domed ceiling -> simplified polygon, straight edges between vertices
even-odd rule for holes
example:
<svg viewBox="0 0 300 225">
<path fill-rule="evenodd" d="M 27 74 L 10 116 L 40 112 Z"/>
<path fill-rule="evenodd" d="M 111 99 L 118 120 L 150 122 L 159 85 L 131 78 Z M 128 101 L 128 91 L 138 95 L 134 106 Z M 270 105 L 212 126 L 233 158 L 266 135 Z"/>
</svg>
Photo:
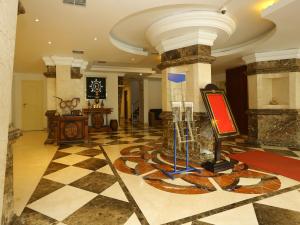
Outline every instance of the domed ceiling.
<svg viewBox="0 0 300 225">
<path fill-rule="evenodd" d="M 147 30 L 154 24 L 167 18 L 171 18 L 181 14 L 197 12 L 208 12 L 219 13 L 222 8 L 226 7 L 226 15 L 234 21 L 235 26 L 231 35 L 224 36 L 221 32 L 212 45 L 213 55 L 217 57 L 217 61 L 213 65 L 213 71 L 217 73 L 241 63 L 240 59 L 243 55 L 259 51 L 300 47 L 298 25 L 296 21 L 300 21 L 299 15 L 300 1 L 294 0 L 282 0 L 275 3 L 276 7 L 265 8 L 277 1 L 263 0 L 146 0 L 87 0 L 86 7 L 63 4 L 63 0 L 22 0 L 27 13 L 18 17 L 17 35 L 15 59 L 15 72 L 34 73 L 40 73 L 45 71 L 42 56 L 70 56 L 88 61 L 90 66 L 97 64 L 102 65 L 140 67 L 154 68 L 160 62 L 157 50 L 149 40 Z M 74 53 L 75 50 L 83 51 L 83 54 Z M 168 37 L 179 34 L 170 32 Z M 190 28 L 186 28 L 188 33 Z"/>
</svg>

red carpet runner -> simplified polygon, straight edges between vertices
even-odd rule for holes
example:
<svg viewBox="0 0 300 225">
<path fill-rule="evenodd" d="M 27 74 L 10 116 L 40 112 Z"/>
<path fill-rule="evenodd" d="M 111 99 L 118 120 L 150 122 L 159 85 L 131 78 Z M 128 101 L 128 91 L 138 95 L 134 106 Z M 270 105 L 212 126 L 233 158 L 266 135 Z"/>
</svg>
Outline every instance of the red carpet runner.
<svg viewBox="0 0 300 225">
<path fill-rule="evenodd" d="M 246 163 L 248 166 L 254 169 L 261 170 L 272 173 L 282 175 L 295 180 L 300 181 L 300 160 L 290 158 L 278 155 L 273 153 L 260 151 L 249 151 L 243 153 L 233 154 L 229 155 L 230 158 Z"/>
</svg>

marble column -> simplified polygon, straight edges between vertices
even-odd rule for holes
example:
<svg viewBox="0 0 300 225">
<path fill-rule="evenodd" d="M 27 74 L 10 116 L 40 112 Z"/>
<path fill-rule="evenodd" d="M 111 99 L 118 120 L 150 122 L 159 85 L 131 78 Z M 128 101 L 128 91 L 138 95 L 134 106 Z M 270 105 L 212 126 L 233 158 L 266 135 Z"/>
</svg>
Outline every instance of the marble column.
<svg viewBox="0 0 300 225">
<path fill-rule="evenodd" d="M 12 146 L 13 144 L 20 135 L 21 137 L 21 131 L 18 129 L 14 129 L 11 124 L 9 129 L 8 138 L 7 153 L 6 168 L 5 172 L 4 189 L 3 203 L 2 218 L 1 224 L 4 225 L 12 224 L 15 221 L 16 217 L 14 210 L 14 202 L 13 181 L 13 150 Z"/>
<path fill-rule="evenodd" d="M 56 97 L 56 66 L 47 66 L 47 71 L 43 73 L 46 78 L 46 92 L 47 98 L 46 96 L 47 102 L 46 101 L 47 108 L 47 112 L 50 111 L 56 110 L 56 101 L 54 97 L 55 95 Z"/>
<path fill-rule="evenodd" d="M 6 184 L 5 187 L 5 174 L 8 172 L 6 168 L 12 169 L 11 166 L 12 161 L 11 158 L 7 158 L 8 152 L 8 136 L 10 119 L 11 103 L 11 94 L 13 71 L 14 55 L 16 35 L 17 12 L 18 8 L 18 0 L 0 0 L 0 50 L 1 48 L 0 57 L 0 106 L 1 110 L 0 111 L 0 154 L 0 211 L 2 216 L 1 219 L 1 224 L 9 224 L 11 221 L 12 216 L 11 216 L 13 207 L 12 206 L 13 196 L 8 191 L 13 188 L 11 182 L 9 182 L 9 190 Z"/>
<path fill-rule="evenodd" d="M 259 53 L 254 54 L 243 58 L 247 64 L 248 86 L 249 103 L 248 120 L 249 143 L 278 146 L 300 147 L 300 62 L 298 49 L 291 49 L 282 51 Z"/>
<path fill-rule="evenodd" d="M 235 22 L 229 15 L 213 11 L 199 10 L 193 10 L 195 11 L 179 12 L 161 19 L 152 24 L 147 30 L 146 35 L 149 41 L 161 55 L 161 62 L 158 68 L 162 69 L 162 100 L 163 110 L 162 117 L 164 125 L 164 130 L 163 153 L 173 156 L 173 129 L 171 121 L 170 97 L 168 91 L 168 84 L 167 79 L 168 73 L 186 73 L 186 101 L 193 102 L 194 110 L 194 119 L 198 128 L 196 138 L 197 147 L 191 147 L 190 155 L 190 159 L 197 162 L 201 161 L 201 150 L 212 150 L 214 141 L 210 124 L 202 100 L 200 92 L 200 88 L 204 88 L 206 84 L 211 83 L 211 64 L 214 59 L 211 55 L 211 46 L 213 46 L 215 41 L 226 41 L 232 34 L 235 30 L 236 26 Z M 180 149 L 184 149 L 178 153 L 178 158 L 185 158 L 185 148 Z"/>
<path fill-rule="evenodd" d="M 196 138 L 197 142 L 189 146 L 190 160 L 198 162 L 201 161 L 200 150 L 207 150 L 212 151 L 214 142 L 211 126 L 209 122 L 205 107 L 200 94 L 200 88 L 204 88 L 207 84 L 211 83 L 211 63 L 215 60 L 211 55 L 211 46 L 203 45 L 198 44 L 165 52 L 161 56 L 161 62 L 158 66 L 162 71 L 162 106 L 163 112 L 161 115 L 163 122 L 164 131 L 163 136 L 163 153 L 170 156 L 173 156 L 173 133 L 172 114 L 171 110 L 170 99 L 168 75 L 170 73 L 186 73 L 186 93 L 184 93 L 187 102 L 193 102 L 195 126 L 199 129 L 197 129 Z M 185 159 L 185 149 L 183 146 L 178 152 L 178 158 Z"/>
<path fill-rule="evenodd" d="M 174 13 L 155 22 L 149 26 L 146 32 L 146 36 L 148 40 L 152 45 L 161 54 L 161 62 L 158 68 L 162 69 L 162 98 L 163 110 L 162 117 L 164 125 L 164 130 L 163 153 L 167 155 L 173 156 L 173 129 L 171 121 L 172 117 L 170 106 L 170 97 L 168 91 L 168 86 L 167 77 L 168 73 L 186 73 L 186 101 L 193 102 L 195 126 L 198 127 L 196 137 L 196 146 L 190 146 L 190 160 L 198 162 L 202 160 L 200 155 L 202 151 L 207 150 L 212 151 L 214 142 L 212 131 L 201 97 L 200 91 L 206 84 L 211 83 L 211 64 L 214 59 L 211 55 L 211 46 L 213 46 L 215 41 L 226 41 L 234 33 L 236 26 L 234 19 L 228 14 L 223 14 L 215 11 L 203 10 L 194 10 L 190 11 Z M 180 149 L 184 149 L 178 153 L 178 158 L 185 158 L 185 148 Z"/>
<path fill-rule="evenodd" d="M 61 101 L 53 97 L 56 96 L 65 100 L 70 100 L 73 98 L 78 97 L 80 98 L 80 102 L 77 108 L 81 109 L 86 106 L 85 99 L 85 82 L 80 70 L 85 70 L 87 63 L 86 61 L 78 59 L 74 59 L 73 57 L 63 57 L 53 56 L 51 57 L 43 57 L 43 61 L 47 67 L 47 72 L 43 73 L 47 78 L 47 110 L 50 111 L 57 110 L 60 114 L 62 112 L 58 104 Z"/>
</svg>

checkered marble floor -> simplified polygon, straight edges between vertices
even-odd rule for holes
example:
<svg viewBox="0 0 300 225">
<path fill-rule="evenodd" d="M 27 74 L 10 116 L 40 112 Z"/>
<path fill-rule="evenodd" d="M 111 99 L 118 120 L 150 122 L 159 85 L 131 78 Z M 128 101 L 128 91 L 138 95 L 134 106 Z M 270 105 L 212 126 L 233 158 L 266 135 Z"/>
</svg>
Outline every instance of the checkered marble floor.
<svg viewBox="0 0 300 225">
<path fill-rule="evenodd" d="M 152 147 L 161 144 L 162 130 L 158 128 L 145 128 L 123 128 L 116 132 L 102 133 L 91 133 L 89 144 L 66 145 L 60 146 L 57 151 L 31 197 L 26 207 L 19 218 L 16 224 L 35 225 L 108 225 L 171 224 L 205 225 L 214 224 L 227 225 L 241 224 L 245 225 L 264 224 L 300 224 L 300 183 L 280 176 L 281 188 L 268 194 L 260 194 L 226 193 L 211 179 L 212 184 L 216 187 L 216 192 L 200 195 L 181 194 L 171 193 L 158 189 L 147 184 L 140 175 L 133 176 L 118 170 L 114 165 L 114 161 L 121 157 L 120 152 L 124 149 L 136 146 L 145 146 Z M 236 152 L 255 148 L 245 144 L 243 139 L 224 142 L 223 151 Z M 256 148 L 295 158 L 300 158 L 300 151 L 296 149 L 276 148 L 268 146 L 261 146 L 264 148 Z M 240 181 L 245 185 L 253 185 L 254 180 L 247 179 Z M 125 164 L 133 170 L 138 165 L 134 161 Z M 173 184 L 178 186 L 187 184 L 175 179 Z M 221 201 L 223 204 L 214 204 Z"/>
</svg>

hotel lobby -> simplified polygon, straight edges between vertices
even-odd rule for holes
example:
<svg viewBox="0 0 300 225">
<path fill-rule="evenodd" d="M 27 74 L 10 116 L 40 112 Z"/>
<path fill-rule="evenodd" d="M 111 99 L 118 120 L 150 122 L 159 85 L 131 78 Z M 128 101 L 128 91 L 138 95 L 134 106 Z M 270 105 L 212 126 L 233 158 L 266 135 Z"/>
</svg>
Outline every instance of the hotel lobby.
<svg viewBox="0 0 300 225">
<path fill-rule="evenodd" d="M 300 18 L 300 0 L 52 0 L 0 0 L 0 149 L 0 195 L 1 225 L 180 225 L 300 225 L 300 34 L 298 22 Z"/>
</svg>

